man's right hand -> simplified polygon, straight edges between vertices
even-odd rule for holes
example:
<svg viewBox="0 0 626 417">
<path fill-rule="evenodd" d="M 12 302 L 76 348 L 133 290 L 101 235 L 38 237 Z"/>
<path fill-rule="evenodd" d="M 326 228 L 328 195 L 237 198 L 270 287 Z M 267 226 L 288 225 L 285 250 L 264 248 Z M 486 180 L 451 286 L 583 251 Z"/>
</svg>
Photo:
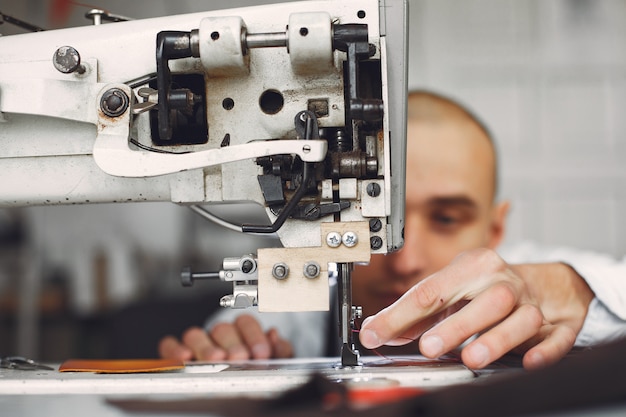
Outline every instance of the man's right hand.
<svg viewBox="0 0 626 417">
<path fill-rule="evenodd" d="M 250 315 L 244 314 L 236 318 L 235 323 L 220 323 L 216 325 L 208 332 L 198 327 L 193 327 L 185 331 L 180 342 L 175 336 L 165 336 L 159 343 L 158 349 L 160 357 L 168 359 L 218 361 L 223 360 L 234 360 L 284 358 L 293 357 L 293 349 L 291 343 L 281 338 L 275 328 L 264 332 L 258 321 Z"/>
</svg>

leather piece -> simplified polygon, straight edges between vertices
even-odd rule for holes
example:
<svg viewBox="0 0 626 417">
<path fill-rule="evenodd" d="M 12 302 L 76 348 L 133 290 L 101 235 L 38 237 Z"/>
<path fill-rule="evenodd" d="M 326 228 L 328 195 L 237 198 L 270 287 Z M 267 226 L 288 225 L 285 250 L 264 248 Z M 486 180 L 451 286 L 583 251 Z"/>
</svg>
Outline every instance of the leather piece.
<svg viewBox="0 0 626 417">
<path fill-rule="evenodd" d="M 115 360 L 69 359 L 61 364 L 59 368 L 59 372 L 84 372 L 107 373 L 134 373 L 157 372 L 174 371 L 184 369 L 185 365 L 183 361 L 172 359 L 131 359 Z"/>
</svg>

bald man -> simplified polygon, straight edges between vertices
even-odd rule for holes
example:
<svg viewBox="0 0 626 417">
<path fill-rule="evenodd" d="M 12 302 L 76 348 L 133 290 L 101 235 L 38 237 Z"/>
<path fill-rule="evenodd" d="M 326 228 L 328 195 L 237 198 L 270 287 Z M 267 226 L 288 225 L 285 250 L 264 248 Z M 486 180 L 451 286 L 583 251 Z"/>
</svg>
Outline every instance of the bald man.
<svg viewBox="0 0 626 417">
<path fill-rule="evenodd" d="M 594 293 L 573 267 L 561 262 L 509 266 L 495 251 L 503 239 L 509 203 L 496 201 L 497 160 L 491 136 L 481 122 L 460 105 L 444 97 L 427 92 L 413 92 L 408 99 L 407 186 L 406 198 L 405 243 L 403 250 L 387 255 L 373 255 L 369 265 L 356 267 L 353 274 L 353 304 L 362 306 L 365 317 L 359 336 L 362 346 L 369 349 L 393 346 L 387 353 L 418 353 L 434 358 L 457 348 L 474 335 L 479 335 L 463 347 L 460 357 L 467 366 L 478 370 L 510 351 L 520 352 L 525 368 L 538 368 L 557 361 L 570 351 L 583 326 Z M 316 328 L 310 315 L 301 320 L 294 315 L 282 315 L 283 319 L 266 320 L 264 314 L 255 315 L 223 312 L 208 324 L 207 329 L 193 328 L 185 332 L 181 341 L 172 336 L 165 337 L 158 346 L 162 357 L 211 360 L 282 357 L 293 356 L 293 344 Z M 626 327 L 618 320 L 619 329 Z M 337 326 L 328 325 L 332 332 Z"/>
<path fill-rule="evenodd" d="M 496 156 L 491 136 L 484 126 L 464 108 L 441 96 L 423 92 L 410 95 L 408 100 L 405 244 L 403 250 L 384 256 L 374 256 L 369 266 L 355 269 L 353 284 L 353 303 L 363 306 L 365 319 L 360 332 L 360 339 L 365 348 L 376 348 L 382 345 L 406 345 L 419 338 L 419 351 L 427 357 L 437 357 L 457 347 L 474 334 L 485 331 L 462 350 L 462 359 L 470 368 L 481 368 L 521 345 L 534 345 L 524 356 L 524 366 L 534 368 L 555 361 L 570 350 L 582 325 L 593 294 L 583 280 L 569 267 L 561 263 L 534 266 L 564 281 L 557 284 L 564 291 L 549 301 L 553 303 L 576 301 L 567 306 L 568 319 L 547 316 L 546 311 L 561 310 L 560 306 L 542 305 L 542 282 L 531 283 L 520 276 L 521 266 L 516 270 L 505 263 L 494 251 L 503 240 L 509 203 L 496 201 Z"/>
</svg>

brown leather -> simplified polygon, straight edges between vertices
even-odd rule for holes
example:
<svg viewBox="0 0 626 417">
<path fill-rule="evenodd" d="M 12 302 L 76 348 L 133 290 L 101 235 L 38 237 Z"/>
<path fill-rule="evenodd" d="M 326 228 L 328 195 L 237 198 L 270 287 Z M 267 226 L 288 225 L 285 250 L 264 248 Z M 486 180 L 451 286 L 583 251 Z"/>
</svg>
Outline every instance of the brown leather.
<svg viewBox="0 0 626 417">
<path fill-rule="evenodd" d="M 183 369 L 185 366 L 183 361 L 172 359 L 142 359 L 112 360 L 70 359 L 61 364 L 59 368 L 59 372 L 84 372 L 107 373 L 133 373 L 156 372 L 171 371 Z"/>
</svg>

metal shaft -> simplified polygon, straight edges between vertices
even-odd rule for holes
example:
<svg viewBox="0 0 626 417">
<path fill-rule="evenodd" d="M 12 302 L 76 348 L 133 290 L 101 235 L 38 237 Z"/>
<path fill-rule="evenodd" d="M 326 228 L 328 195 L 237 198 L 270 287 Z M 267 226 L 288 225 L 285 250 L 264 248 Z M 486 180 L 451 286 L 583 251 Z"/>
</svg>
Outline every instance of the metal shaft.
<svg viewBox="0 0 626 417">
<path fill-rule="evenodd" d="M 359 353 L 355 348 L 353 341 L 353 335 L 355 311 L 352 305 L 352 300 L 351 277 L 353 267 L 353 263 L 338 263 L 338 291 L 340 336 L 342 345 L 341 350 L 341 363 L 342 367 L 355 366 L 359 365 Z"/>
<path fill-rule="evenodd" d="M 245 41 L 246 47 L 250 49 L 254 48 L 275 47 L 287 47 L 287 36 L 286 32 L 277 32 L 275 33 L 266 33 L 250 34 L 246 34 Z"/>
</svg>

